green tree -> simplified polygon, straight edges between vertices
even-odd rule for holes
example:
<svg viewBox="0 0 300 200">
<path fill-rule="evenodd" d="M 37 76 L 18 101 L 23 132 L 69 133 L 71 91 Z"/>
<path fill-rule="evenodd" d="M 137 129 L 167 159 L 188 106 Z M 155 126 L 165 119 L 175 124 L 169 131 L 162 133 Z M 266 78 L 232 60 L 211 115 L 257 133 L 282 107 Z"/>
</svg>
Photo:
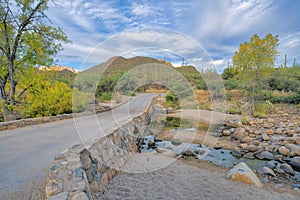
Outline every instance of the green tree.
<svg viewBox="0 0 300 200">
<path fill-rule="evenodd" d="M 16 118 L 13 112 L 17 102 L 16 99 L 16 88 L 18 84 L 18 74 L 25 68 L 31 65 L 47 65 L 51 64 L 53 60 L 51 56 L 55 55 L 62 49 L 61 42 L 69 42 L 64 32 L 59 28 L 50 25 L 50 22 L 45 13 L 48 8 L 49 0 L 2 0 L 0 3 L 0 56 L 1 60 L 0 81 L 0 97 L 3 107 L 3 112 L 5 120 L 11 120 Z"/>
<path fill-rule="evenodd" d="M 242 44 L 240 44 L 238 51 L 236 51 L 233 57 L 233 64 L 238 70 L 238 74 L 237 78 L 241 80 L 244 88 L 246 89 L 248 96 L 251 100 L 252 110 L 252 114 L 256 113 L 255 112 L 255 102 L 260 90 L 264 85 L 271 68 L 274 67 L 276 58 L 278 54 L 277 48 L 278 44 L 278 36 L 274 36 L 270 33 L 261 39 L 258 35 L 254 35 L 250 40 L 250 42 L 245 42 Z"/>
</svg>

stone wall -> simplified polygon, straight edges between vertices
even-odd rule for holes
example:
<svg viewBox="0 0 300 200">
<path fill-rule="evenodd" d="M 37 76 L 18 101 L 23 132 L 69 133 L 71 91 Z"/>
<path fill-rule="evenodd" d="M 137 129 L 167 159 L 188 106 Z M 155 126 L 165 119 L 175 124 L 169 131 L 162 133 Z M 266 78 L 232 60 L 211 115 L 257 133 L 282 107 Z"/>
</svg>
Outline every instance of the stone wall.
<svg viewBox="0 0 300 200">
<path fill-rule="evenodd" d="M 117 107 L 127 102 L 128 101 L 125 101 L 112 108 L 108 107 L 108 106 L 95 109 L 97 110 L 86 111 L 81 113 L 69 114 L 63 114 L 55 116 L 45 117 L 35 118 L 31 118 L 16 120 L 5 122 L 0 122 L 0 131 L 7 130 L 24 127 L 27 126 L 42 124 L 52 122 L 61 120 L 70 119 L 74 117 L 74 115 L 77 117 L 89 115 L 91 114 L 105 112 Z M 94 108 L 93 106 L 90 107 Z"/>
<path fill-rule="evenodd" d="M 81 145 L 76 145 L 65 150 L 56 156 L 54 161 L 49 169 L 49 174 L 47 178 L 46 195 L 49 200 L 58 199 L 64 199 L 77 200 L 93 199 L 93 195 L 98 191 L 100 187 L 106 185 L 120 170 L 134 153 L 138 150 L 137 146 L 139 138 L 149 133 L 147 126 L 150 122 L 151 115 L 155 112 L 150 105 L 146 111 L 126 124 L 120 127 L 105 137 L 100 139 L 87 149 Z"/>
</svg>

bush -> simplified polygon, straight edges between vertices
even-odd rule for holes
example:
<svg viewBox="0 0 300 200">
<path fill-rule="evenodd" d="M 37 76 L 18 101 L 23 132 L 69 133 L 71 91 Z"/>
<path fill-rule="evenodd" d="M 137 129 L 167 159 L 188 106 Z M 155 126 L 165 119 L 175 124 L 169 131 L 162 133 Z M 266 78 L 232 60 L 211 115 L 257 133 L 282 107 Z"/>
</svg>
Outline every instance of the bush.
<svg viewBox="0 0 300 200">
<path fill-rule="evenodd" d="M 241 120 L 242 124 L 244 125 L 248 125 L 249 123 L 248 119 L 246 118 L 248 117 L 243 116 Z"/>
<path fill-rule="evenodd" d="M 224 85 L 226 90 L 228 90 L 239 89 L 240 87 L 240 82 L 238 80 L 232 79 L 228 79 L 230 80 L 224 80 Z"/>
<path fill-rule="evenodd" d="M 258 117 L 263 118 L 267 117 L 267 116 L 273 108 L 273 104 L 269 101 L 264 101 L 264 102 L 256 106 L 255 109 L 254 117 Z"/>
<path fill-rule="evenodd" d="M 285 94 L 283 95 L 274 94 L 273 92 L 269 91 L 270 92 L 265 92 L 265 93 L 262 99 L 266 101 L 268 101 L 272 103 L 278 103 L 295 104 L 299 104 L 300 102 L 300 91 L 287 93 L 283 93 Z"/>
<path fill-rule="evenodd" d="M 231 114 L 241 114 L 242 113 L 241 109 L 236 108 L 232 107 L 231 107 L 229 108 L 228 109 L 228 113 Z"/>
<path fill-rule="evenodd" d="M 112 93 L 110 92 L 104 92 L 102 93 L 100 98 L 102 99 L 100 100 L 106 101 L 110 101 L 112 98 Z"/>
</svg>

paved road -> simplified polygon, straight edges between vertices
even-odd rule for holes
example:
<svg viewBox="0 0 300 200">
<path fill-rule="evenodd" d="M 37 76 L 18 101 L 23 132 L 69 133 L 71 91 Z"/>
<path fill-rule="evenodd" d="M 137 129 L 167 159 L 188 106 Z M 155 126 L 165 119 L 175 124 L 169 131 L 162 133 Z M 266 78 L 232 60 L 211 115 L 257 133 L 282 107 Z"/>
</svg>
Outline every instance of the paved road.
<svg viewBox="0 0 300 200">
<path fill-rule="evenodd" d="M 120 125 L 125 123 L 135 116 L 142 112 L 147 106 L 155 95 L 149 94 L 141 94 L 131 100 L 123 105 L 108 112 L 72 119 L 59 121 L 45 124 L 26 127 L 18 129 L 3 131 L 0 132 L 0 199 L 23 199 L 32 186 L 32 183 L 37 184 L 38 180 L 43 180 L 47 173 L 47 168 L 53 160 L 54 156 L 62 150 L 75 144 L 82 143 L 89 146 L 97 138 L 102 137 L 111 131 L 115 129 Z"/>
</svg>

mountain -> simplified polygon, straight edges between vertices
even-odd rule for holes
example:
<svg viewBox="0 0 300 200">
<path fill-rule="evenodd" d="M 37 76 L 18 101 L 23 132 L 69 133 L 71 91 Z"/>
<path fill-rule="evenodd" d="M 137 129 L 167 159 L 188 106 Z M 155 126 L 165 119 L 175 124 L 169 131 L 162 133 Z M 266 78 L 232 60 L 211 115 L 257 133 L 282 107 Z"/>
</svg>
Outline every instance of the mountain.
<svg viewBox="0 0 300 200">
<path fill-rule="evenodd" d="M 39 70 L 42 71 L 65 71 L 63 70 L 69 71 L 75 73 L 77 73 L 77 71 L 72 68 L 68 66 L 63 66 L 58 65 L 54 66 L 45 66 L 39 67 Z"/>
<path fill-rule="evenodd" d="M 134 67 L 149 63 L 153 63 L 164 64 L 168 66 L 173 67 L 171 63 L 161 60 L 148 57 L 137 56 L 135 57 L 129 58 L 125 58 L 120 56 L 116 56 L 111 58 L 107 61 L 101 64 L 95 66 L 91 68 L 84 71 L 84 73 L 88 73 L 99 74 L 104 71 L 104 76 L 111 76 L 115 74 L 124 73 L 134 68 Z"/>
</svg>

